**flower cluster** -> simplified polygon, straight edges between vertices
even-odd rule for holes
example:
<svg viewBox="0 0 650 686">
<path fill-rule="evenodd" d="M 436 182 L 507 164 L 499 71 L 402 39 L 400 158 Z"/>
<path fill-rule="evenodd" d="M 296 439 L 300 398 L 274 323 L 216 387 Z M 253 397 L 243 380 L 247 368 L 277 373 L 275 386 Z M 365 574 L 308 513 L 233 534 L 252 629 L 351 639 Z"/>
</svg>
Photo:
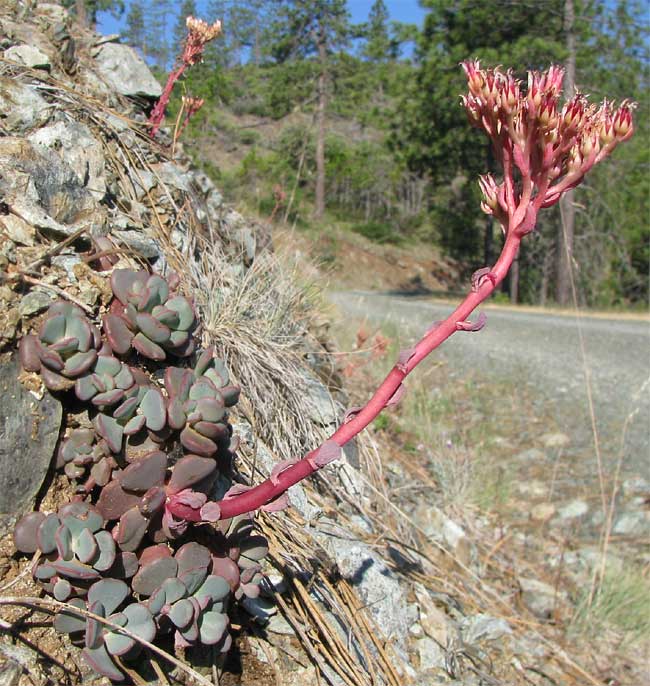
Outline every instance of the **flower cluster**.
<svg viewBox="0 0 650 686">
<path fill-rule="evenodd" d="M 586 96 L 579 93 L 562 105 L 560 100 L 564 70 L 554 65 L 544 72 L 528 72 L 527 88 L 509 71 L 481 68 L 479 61 L 467 61 L 462 64 L 468 83 L 468 94 L 461 98 L 472 125 L 483 130 L 492 141 L 496 157 L 503 164 L 504 178 L 500 185 L 490 174 L 480 178 L 480 185 L 484 198 L 481 209 L 496 218 L 504 228 L 509 227 L 521 236 L 534 228 L 534 219 L 539 209 L 555 204 L 564 192 L 578 185 L 591 168 L 611 153 L 618 144 L 628 139 L 633 133 L 632 111 L 636 105 L 626 99 L 616 109 L 613 103 L 605 101 L 599 105 L 589 103 Z M 520 179 L 515 178 L 515 168 L 519 173 Z"/>
<path fill-rule="evenodd" d="M 186 64 L 192 66 L 200 61 L 205 45 L 217 37 L 221 34 L 221 22 L 218 20 L 211 25 L 200 19 L 188 15 L 186 22 L 188 33 L 181 59 Z"/>
</svg>

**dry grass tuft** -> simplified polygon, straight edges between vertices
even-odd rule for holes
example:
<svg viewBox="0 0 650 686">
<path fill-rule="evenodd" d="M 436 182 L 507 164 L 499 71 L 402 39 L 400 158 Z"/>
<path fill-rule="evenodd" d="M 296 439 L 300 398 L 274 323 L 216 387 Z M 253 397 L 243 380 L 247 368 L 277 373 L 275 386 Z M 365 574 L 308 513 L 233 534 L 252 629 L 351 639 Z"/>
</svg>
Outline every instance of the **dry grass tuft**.
<svg viewBox="0 0 650 686">
<path fill-rule="evenodd" d="M 305 381 L 305 344 L 310 341 L 309 327 L 313 312 L 314 288 L 298 286 L 297 266 L 285 256 L 266 250 L 257 256 L 250 268 L 243 270 L 224 254 L 222 243 L 213 236 L 196 236 L 196 253 L 200 258 L 189 262 L 191 289 L 200 311 L 205 341 L 214 345 L 243 391 L 239 409 L 251 424 L 255 432 L 280 459 L 298 458 L 318 446 L 326 434 L 312 423 L 305 413 L 307 392 Z"/>
</svg>

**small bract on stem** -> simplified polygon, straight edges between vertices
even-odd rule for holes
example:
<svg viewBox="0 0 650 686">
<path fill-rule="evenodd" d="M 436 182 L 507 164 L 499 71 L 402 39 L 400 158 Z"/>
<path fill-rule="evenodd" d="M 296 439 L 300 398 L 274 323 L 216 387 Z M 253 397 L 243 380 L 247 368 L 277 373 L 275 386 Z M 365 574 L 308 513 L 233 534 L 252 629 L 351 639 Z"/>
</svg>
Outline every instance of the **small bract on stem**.
<svg viewBox="0 0 650 686">
<path fill-rule="evenodd" d="M 345 444 L 371 423 L 382 410 L 398 401 L 403 391 L 403 381 L 423 359 L 456 331 L 479 331 L 484 323 L 484 316 L 475 323 L 469 321 L 470 314 L 490 296 L 506 276 L 518 252 L 521 239 L 535 228 L 539 211 L 558 202 L 562 194 L 580 184 L 589 170 L 609 155 L 617 145 L 629 139 L 633 133 L 632 111 L 636 105 L 626 99 L 617 109 L 612 102 L 604 101 L 599 105 L 589 103 L 585 95 L 579 93 L 560 106 L 564 70 L 554 65 L 544 72 L 529 71 L 526 89 L 510 71 L 481 68 L 478 59 L 462 63 L 468 84 L 468 93 L 462 98 L 470 123 L 485 132 L 492 142 L 496 160 L 502 165 L 503 179 L 499 182 L 488 173 L 478 181 L 484 198 L 480 207 L 499 222 L 505 238 L 501 253 L 494 265 L 480 269 L 474 275 L 470 292 L 456 309 L 443 321 L 435 323 L 413 348 L 403 351 L 398 361 L 365 406 L 347 416 L 343 423 L 320 448 L 285 468 L 258 486 L 219 503 L 222 517 L 229 517 L 256 509 L 282 495 L 286 490 L 335 458 Z"/>
</svg>

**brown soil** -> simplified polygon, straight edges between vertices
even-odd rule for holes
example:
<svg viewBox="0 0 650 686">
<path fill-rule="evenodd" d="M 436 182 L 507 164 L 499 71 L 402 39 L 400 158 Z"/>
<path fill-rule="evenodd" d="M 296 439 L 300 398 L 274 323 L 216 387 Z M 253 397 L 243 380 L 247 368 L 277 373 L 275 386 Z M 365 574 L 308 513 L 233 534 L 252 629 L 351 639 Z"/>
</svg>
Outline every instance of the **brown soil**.
<svg viewBox="0 0 650 686">
<path fill-rule="evenodd" d="M 406 247 L 391 245 L 381 245 L 372 242 L 357 234 L 332 229 L 315 237 L 295 232 L 276 232 L 274 240 L 278 245 L 289 246 L 306 256 L 319 266 L 319 277 L 328 282 L 332 290 L 370 290 L 391 291 L 407 294 L 444 294 L 455 287 L 459 278 L 459 268 L 452 260 L 443 258 L 438 250 L 424 243 Z"/>
</svg>

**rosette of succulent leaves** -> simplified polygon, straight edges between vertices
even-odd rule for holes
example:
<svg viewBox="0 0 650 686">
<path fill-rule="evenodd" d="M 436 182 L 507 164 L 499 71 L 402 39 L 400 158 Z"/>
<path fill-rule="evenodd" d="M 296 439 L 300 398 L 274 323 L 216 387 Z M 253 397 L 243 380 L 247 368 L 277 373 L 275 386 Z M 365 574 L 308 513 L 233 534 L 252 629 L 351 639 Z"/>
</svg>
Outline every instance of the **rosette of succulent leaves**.
<svg viewBox="0 0 650 686">
<path fill-rule="evenodd" d="M 78 486 L 73 501 L 53 513 L 31 512 L 15 526 L 14 539 L 18 552 L 37 555 L 31 571 L 35 580 L 56 599 L 69 605 L 55 617 L 54 628 L 69 635 L 89 665 L 98 673 L 115 680 L 124 678 L 119 662 L 136 658 L 142 648 L 138 639 L 151 642 L 158 636 L 173 634 L 176 646 L 213 645 L 225 653 L 231 644 L 228 611 L 233 602 L 258 596 L 262 561 L 269 550 L 265 538 L 256 534 L 251 513 L 222 521 L 215 496 L 227 497 L 236 445 L 227 412 L 239 399 L 239 388 L 231 384 L 226 368 L 210 348 L 196 355 L 194 366 L 171 367 L 171 356 L 186 360 L 194 354 L 197 323 L 193 302 L 178 292 L 178 279 L 129 270 L 113 270 L 111 284 L 115 298 L 102 323 L 105 339 L 77 306 L 62 301 L 54 303 L 44 317 L 39 333 L 25 336 L 19 348 L 23 369 L 40 374 L 46 388 L 88 405 L 88 424 L 71 430 L 58 449 L 56 465 Z"/>
</svg>

